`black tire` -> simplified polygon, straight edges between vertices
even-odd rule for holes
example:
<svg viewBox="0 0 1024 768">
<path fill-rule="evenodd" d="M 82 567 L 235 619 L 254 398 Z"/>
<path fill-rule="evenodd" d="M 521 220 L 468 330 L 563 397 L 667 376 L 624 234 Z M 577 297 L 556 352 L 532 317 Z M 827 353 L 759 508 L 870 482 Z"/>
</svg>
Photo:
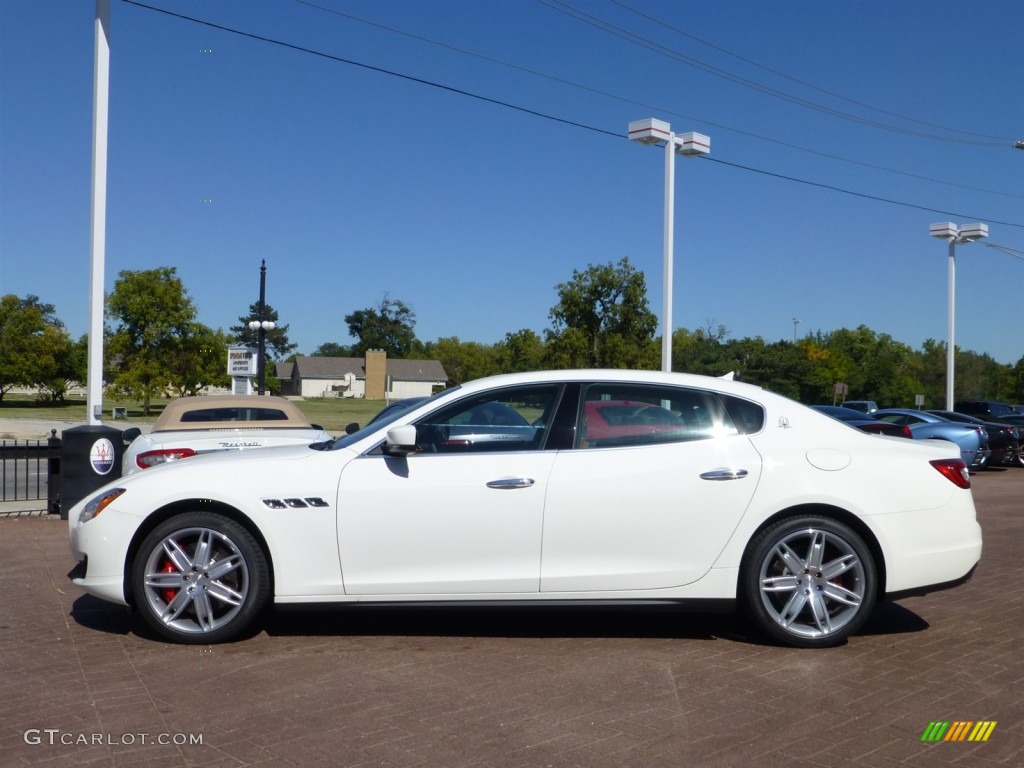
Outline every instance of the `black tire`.
<svg viewBox="0 0 1024 768">
<path fill-rule="evenodd" d="M 848 526 L 827 517 L 804 515 L 782 519 L 763 530 L 751 541 L 741 567 L 741 597 L 743 608 L 758 630 L 778 641 L 795 647 L 818 648 L 841 644 L 860 628 L 874 608 L 877 589 L 877 570 L 871 553 L 860 536 Z"/>
<path fill-rule="evenodd" d="M 184 644 L 213 644 L 230 640 L 250 629 L 266 607 L 270 596 L 270 576 L 266 555 L 250 532 L 233 520 L 213 512 L 192 512 L 175 516 L 160 524 L 145 538 L 136 554 L 130 578 L 135 607 L 147 624 L 164 639 Z"/>
</svg>

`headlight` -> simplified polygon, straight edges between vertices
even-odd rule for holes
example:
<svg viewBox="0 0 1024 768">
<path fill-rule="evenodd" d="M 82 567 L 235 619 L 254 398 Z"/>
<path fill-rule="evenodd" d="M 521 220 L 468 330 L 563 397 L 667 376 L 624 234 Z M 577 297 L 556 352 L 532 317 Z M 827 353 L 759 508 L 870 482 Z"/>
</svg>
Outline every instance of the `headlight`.
<svg viewBox="0 0 1024 768">
<path fill-rule="evenodd" d="M 123 488 L 115 488 L 93 498 L 85 505 L 79 518 L 79 523 L 85 523 L 97 516 L 112 502 L 127 491 Z"/>
</svg>

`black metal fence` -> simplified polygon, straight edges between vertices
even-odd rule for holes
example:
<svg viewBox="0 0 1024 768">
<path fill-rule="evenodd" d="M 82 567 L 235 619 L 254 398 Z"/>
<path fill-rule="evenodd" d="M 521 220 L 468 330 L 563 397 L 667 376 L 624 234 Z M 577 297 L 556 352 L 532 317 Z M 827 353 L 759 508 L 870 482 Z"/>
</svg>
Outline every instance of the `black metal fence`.
<svg viewBox="0 0 1024 768">
<path fill-rule="evenodd" d="M 0 440 L 0 502 L 46 502 L 45 507 L 51 513 L 59 513 L 61 441 L 54 430 L 48 440 Z M 35 508 L 44 508 L 42 504 Z"/>
</svg>

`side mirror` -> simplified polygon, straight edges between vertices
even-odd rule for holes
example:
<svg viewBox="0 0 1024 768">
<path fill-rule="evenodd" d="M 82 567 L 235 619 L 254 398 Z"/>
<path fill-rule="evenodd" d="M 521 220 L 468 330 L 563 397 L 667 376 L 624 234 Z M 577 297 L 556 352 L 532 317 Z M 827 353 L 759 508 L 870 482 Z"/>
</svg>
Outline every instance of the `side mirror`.
<svg viewBox="0 0 1024 768">
<path fill-rule="evenodd" d="M 416 427 L 413 425 L 403 425 L 394 427 L 388 430 L 386 434 L 386 442 L 383 449 L 385 454 L 391 456 L 406 456 L 411 454 L 417 452 L 416 437 Z"/>
<path fill-rule="evenodd" d="M 360 427 L 358 423 L 353 422 L 346 425 L 345 429 L 345 433 L 349 435 L 353 434 L 358 431 Z"/>
<path fill-rule="evenodd" d="M 137 427 L 132 427 L 124 430 L 122 433 L 123 442 L 126 444 L 130 443 L 140 436 L 141 436 L 141 429 Z"/>
</svg>

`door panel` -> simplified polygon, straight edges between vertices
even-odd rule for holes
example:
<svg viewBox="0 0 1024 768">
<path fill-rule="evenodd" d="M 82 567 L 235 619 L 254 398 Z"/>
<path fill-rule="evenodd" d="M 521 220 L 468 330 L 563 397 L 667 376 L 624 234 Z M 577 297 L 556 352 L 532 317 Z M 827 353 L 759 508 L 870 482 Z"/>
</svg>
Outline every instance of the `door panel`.
<svg viewBox="0 0 1024 768">
<path fill-rule="evenodd" d="M 339 490 L 339 545 L 346 593 L 366 595 L 425 594 L 535 593 L 539 590 L 541 533 L 544 498 L 555 452 L 523 451 L 504 453 L 416 454 L 403 459 L 369 455 L 348 463 L 341 476 Z"/>
<path fill-rule="evenodd" d="M 744 435 L 735 435 L 704 440 L 614 448 L 599 448 L 560 452 L 554 465 L 545 508 L 541 592 L 659 589 L 683 585 L 701 579 L 720 553 L 750 501 L 761 472 L 761 459 Z"/>
</svg>

